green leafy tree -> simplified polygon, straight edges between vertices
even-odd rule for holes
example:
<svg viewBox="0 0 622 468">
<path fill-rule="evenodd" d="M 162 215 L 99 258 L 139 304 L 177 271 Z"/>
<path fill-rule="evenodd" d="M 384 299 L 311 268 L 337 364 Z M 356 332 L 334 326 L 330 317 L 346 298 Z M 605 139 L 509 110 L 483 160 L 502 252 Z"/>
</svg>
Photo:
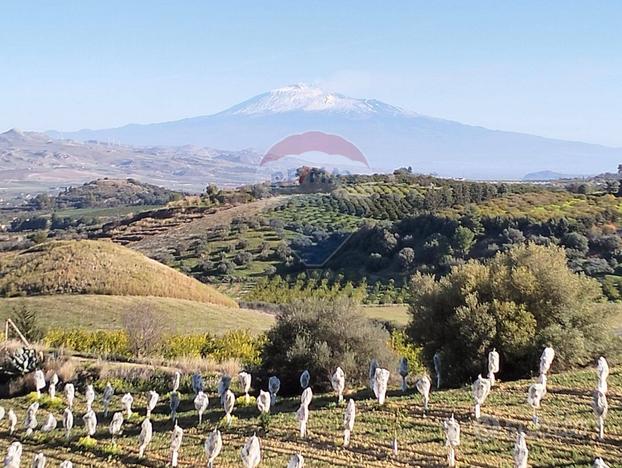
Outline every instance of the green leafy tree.
<svg viewBox="0 0 622 468">
<path fill-rule="evenodd" d="M 48 237 L 48 232 L 46 231 L 37 231 L 30 236 L 30 239 L 36 244 L 40 244 L 46 241 Z"/>
<path fill-rule="evenodd" d="M 589 249 L 589 242 L 588 238 L 581 234 L 576 232 L 570 232 L 562 237 L 562 244 L 567 248 L 575 250 L 583 255 L 587 253 Z"/>
<path fill-rule="evenodd" d="M 415 253 L 413 249 L 409 247 L 405 247 L 399 251 L 398 256 L 400 264 L 404 269 L 410 269 L 415 261 Z"/>
<path fill-rule="evenodd" d="M 23 304 L 11 310 L 10 318 L 27 340 L 31 342 L 37 342 L 43 338 L 44 332 L 39 323 L 38 315 L 35 310 L 29 309 Z"/>
<path fill-rule="evenodd" d="M 377 359 L 381 366 L 393 369 L 396 363 L 395 357 L 390 348 L 390 335 L 385 329 L 367 319 L 360 311 L 354 302 L 345 298 L 338 298 L 333 300 L 321 299 L 308 299 L 290 304 L 278 315 L 276 324 L 267 332 L 267 342 L 263 354 L 263 368 L 267 375 L 278 375 L 282 383 L 282 388 L 297 392 L 299 388 L 298 378 L 301 372 L 307 369 L 313 377 L 315 386 L 329 388 L 330 377 L 338 365 L 345 371 L 349 385 L 363 384 L 367 380 L 369 364 L 372 359 Z"/>
<path fill-rule="evenodd" d="M 502 377 L 527 377 L 537 366 L 537 359 L 544 345 L 552 345 L 556 351 L 555 366 L 559 369 L 585 364 L 605 351 L 612 343 L 608 332 L 606 315 L 602 306 L 603 297 L 598 281 L 572 272 L 567 265 L 563 248 L 527 244 L 514 246 L 505 253 L 499 253 L 487 264 L 474 261 L 453 268 L 448 275 L 438 280 L 430 276 L 416 274 L 412 281 L 411 321 L 407 332 L 415 343 L 423 346 L 423 358 L 429 365 L 437 350 L 443 354 L 444 379 L 450 384 L 458 385 L 469 381 L 486 370 L 486 358 L 488 350 L 495 348 L 500 352 L 502 364 Z"/>
<path fill-rule="evenodd" d="M 473 246 L 475 242 L 475 234 L 472 230 L 468 228 L 463 226 L 459 226 L 456 230 L 453 237 L 454 245 L 456 250 L 463 255 L 467 255 Z"/>
<path fill-rule="evenodd" d="M 610 194 L 616 194 L 619 192 L 620 186 L 620 182 L 617 180 L 607 180 L 605 186 L 605 191 Z"/>
</svg>

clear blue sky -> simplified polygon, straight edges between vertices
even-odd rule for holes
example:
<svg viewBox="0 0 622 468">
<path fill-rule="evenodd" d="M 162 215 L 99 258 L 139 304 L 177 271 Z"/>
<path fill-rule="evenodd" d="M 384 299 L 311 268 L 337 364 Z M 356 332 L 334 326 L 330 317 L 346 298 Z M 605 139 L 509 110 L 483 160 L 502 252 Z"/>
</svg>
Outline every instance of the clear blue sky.
<svg viewBox="0 0 622 468">
<path fill-rule="evenodd" d="M 373 97 L 421 113 L 489 127 L 622 146 L 622 1 L 438 1 L 369 2 L 361 1 L 253 1 L 243 2 L 104 0 L 47 1 L 5 0 L 0 6 L 0 132 L 15 126 L 27 130 L 102 128 L 134 122 L 154 122 L 213 113 L 267 90 L 296 82 L 315 83 L 354 97 Z"/>
</svg>

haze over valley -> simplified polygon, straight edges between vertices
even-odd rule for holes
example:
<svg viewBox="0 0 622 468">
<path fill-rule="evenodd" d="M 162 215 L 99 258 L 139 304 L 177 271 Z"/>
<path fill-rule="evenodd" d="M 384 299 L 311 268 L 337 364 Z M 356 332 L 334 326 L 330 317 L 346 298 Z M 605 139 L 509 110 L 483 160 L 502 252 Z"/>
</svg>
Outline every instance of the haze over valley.
<svg viewBox="0 0 622 468">
<path fill-rule="evenodd" d="M 420 115 L 376 100 L 351 98 L 307 85 L 293 85 L 264 93 L 216 114 L 154 124 L 131 124 L 117 128 L 68 132 L 50 131 L 46 134 L 12 129 L 0 135 L 0 165 L 4 178 L 1 189 L 12 191 L 28 189 L 42 190 L 76 184 L 103 177 L 129 177 L 179 190 L 199 191 L 208 183 L 235 186 L 270 180 L 275 173 L 287 174 L 288 170 L 306 163 L 352 173 L 389 172 L 399 167 L 410 167 L 417 173 L 481 180 L 552 179 L 573 173 L 574 177 L 598 174 L 615 168 L 622 159 L 622 149 L 493 130 Z M 262 167 L 259 163 L 266 150 L 275 143 L 290 135 L 302 133 L 311 129 L 339 135 L 353 143 L 368 159 L 371 169 L 344 159 L 341 155 L 302 154 Z"/>
</svg>

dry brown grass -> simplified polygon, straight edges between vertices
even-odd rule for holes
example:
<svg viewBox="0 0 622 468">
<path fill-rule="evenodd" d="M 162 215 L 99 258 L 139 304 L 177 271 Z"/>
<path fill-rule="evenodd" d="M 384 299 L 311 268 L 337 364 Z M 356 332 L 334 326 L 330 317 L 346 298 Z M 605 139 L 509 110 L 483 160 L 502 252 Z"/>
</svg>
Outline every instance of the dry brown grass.
<svg viewBox="0 0 622 468">
<path fill-rule="evenodd" d="M 183 299 L 232 307 L 237 307 L 237 302 L 216 290 L 130 249 L 104 241 L 80 240 L 78 241 L 53 241 L 34 247 L 23 252 L 0 257 L 0 269 L 4 274 L 0 278 L 0 295 L 8 296 L 58 294 L 93 294 L 127 296 L 151 296 Z"/>
<path fill-rule="evenodd" d="M 149 381 L 154 375 L 156 369 L 157 368 L 143 365 L 132 365 L 116 363 L 110 363 L 102 360 L 100 364 L 95 366 L 99 368 L 99 377 L 103 380 L 110 379 L 133 380 Z"/>
<path fill-rule="evenodd" d="M 23 347 L 24 345 L 20 340 L 14 339 L 8 339 L 10 340 L 3 341 L 0 347 L 1 352 L 6 353 L 12 353 L 18 349 Z"/>
<path fill-rule="evenodd" d="M 156 358 L 148 360 L 153 366 L 168 366 L 179 370 L 184 373 L 190 374 L 195 372 L 199 372 L 207 374 L 220 374 L 237 375 L 242 368 L 241 363 L 236 359 L 230 359 L 220 362 L 218 362 L 210 358 L 190 357 L 180 357 L 175 359 L 169 359 L 165 360 Z"/>
<path fill-rule="evenodd" d="M 61 382 L 68 382 L 73 380 L 76 375 L 76 363 L 69 357 L 60 355 L 58 356 L 49 356 L 45 363 L 44 368 L 47 370 L 46 377 L 49 381 L 49 379 L 53 373 L 56 373 Z"/>
</svg>

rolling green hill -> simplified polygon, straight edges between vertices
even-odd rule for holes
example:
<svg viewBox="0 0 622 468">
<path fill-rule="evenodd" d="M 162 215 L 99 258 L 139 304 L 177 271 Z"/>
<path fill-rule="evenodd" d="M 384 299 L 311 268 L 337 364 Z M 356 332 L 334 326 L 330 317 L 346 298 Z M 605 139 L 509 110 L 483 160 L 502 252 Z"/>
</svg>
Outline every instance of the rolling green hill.
<svg viewBox="0 0 622 468">
<path fill-rule="evenodd" d="M 121 296 L 152 296 L 182 299 L 231 307 L 237 307 L 237 302 L 211 287 L 144 256 L 137 252 L 109 242 L 85 240 L 77 241 L 54 241 L 45 243 L 17 253 L 11 253 L 0 256 L 0 294 L 6 297 L 65 294 L 91 294 Z"/>
<path fill-rule="evenodd" d="M 47 328 L 86 329 L 95 330 L 118 329 L 122 327 L 122 314 L 127 311 L 149 309 L 164 324 L 166 333 L 178 335 L 208 333 L 219 335 L 235 329 L 247 329 L 259 333 L 270 327 L 274 321 L 274 317 L 266 313 L 249 309 L 226 307 L 181 299 L 147 296 L 66 295 L 22 297 L 0 299 L 0 320 L 6 319 L 12 310 L 24 308 L 35 311 L 42 327 Z"/>
</svg>

